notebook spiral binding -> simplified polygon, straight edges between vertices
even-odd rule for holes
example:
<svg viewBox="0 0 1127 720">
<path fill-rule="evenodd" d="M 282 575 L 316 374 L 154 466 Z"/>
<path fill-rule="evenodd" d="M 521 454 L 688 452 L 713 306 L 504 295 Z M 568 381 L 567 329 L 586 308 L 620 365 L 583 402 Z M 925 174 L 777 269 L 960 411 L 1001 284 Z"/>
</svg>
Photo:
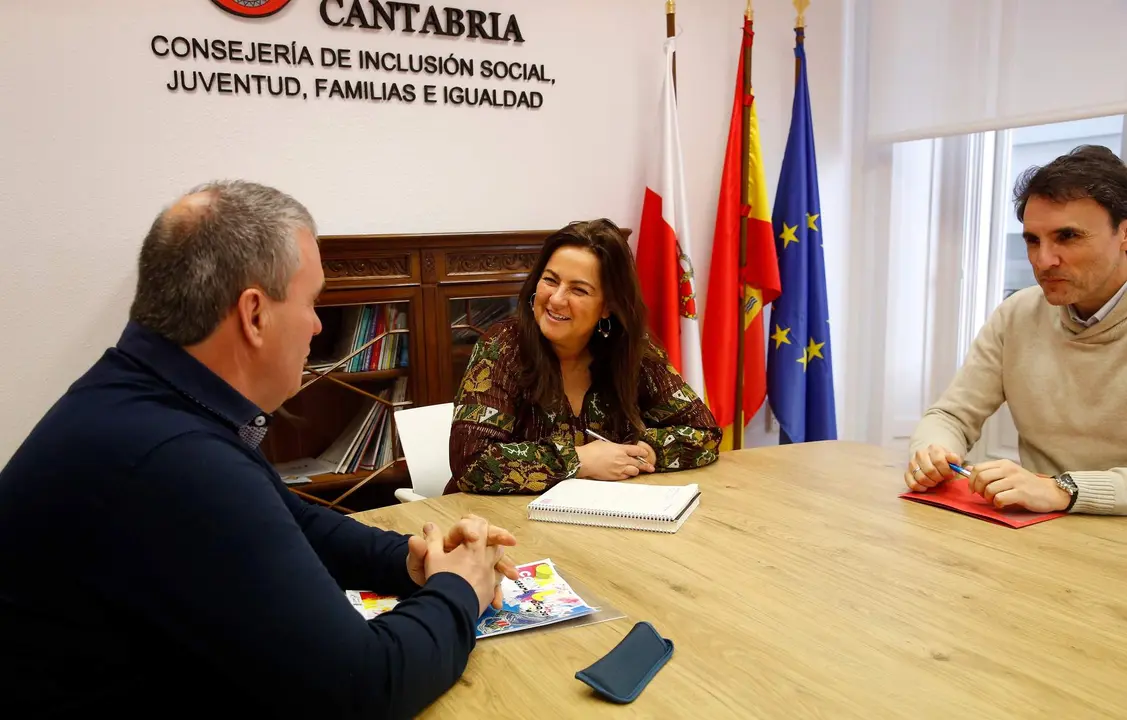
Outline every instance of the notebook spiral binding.
<svg viewBox="0 0 1127 720">
<path fill-rule="evenodd" d="M 628 520 L 624 518 L 613 520 L 596 522 L 594 518 L 589 515 L 582 515 L 574 516 L 566 514 L 552 516 L 544 514 L 530 514 L 530 519 L 542 522 L 580 526 L 616 529 L 622 529 L 662 533 L 675 533 L 675 523 L 666 523 L 662 521 Z M 643 523 L 664 523 L 661 525 L 647 525 Z"/>
<path fill-rule="evenodd" d="M 671 522 L 677 519 L 672 514 L 628 513 L 605 510 L 598 510 L 584 509 L 567 506 L 538 506 L 530 509 L 537 512 L 564 513 L 605 517 Z"/>
</svg>

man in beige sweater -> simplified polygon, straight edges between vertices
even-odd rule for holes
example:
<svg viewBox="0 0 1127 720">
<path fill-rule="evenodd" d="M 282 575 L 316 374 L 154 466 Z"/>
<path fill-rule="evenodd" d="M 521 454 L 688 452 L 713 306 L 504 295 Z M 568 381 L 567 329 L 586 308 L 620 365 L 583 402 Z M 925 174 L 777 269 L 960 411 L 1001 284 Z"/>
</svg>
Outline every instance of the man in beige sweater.
<svg viewBox="0 0 1127 720">
<path fill-rule="evenodd" d="M 925 413 L 912 436 L 905 482 L 912 491 L 924 491 L 956 476 L 951 464 L 959 465 L 981 435 L 983 423 L 1006 401 L 1019 433 L 1020 465 L 1009 460 L 986 461 L 970 468 L 969 486 L 999 507 L 1017 505 L 1036 512 L 1062 511 L 1127 515 L 1127 422 L 1123 422 L 1127 393 L 1127 273 L 1127 165 L 1103 147 L 1083 147 L 1022 175 L 1015 189 L 1017 218 L 1022 221 L 1029 259 L 1039 284 L 1010 295 L 993 313 L 973 343 L 964 364 L 940 399 Z"/>
</svg>

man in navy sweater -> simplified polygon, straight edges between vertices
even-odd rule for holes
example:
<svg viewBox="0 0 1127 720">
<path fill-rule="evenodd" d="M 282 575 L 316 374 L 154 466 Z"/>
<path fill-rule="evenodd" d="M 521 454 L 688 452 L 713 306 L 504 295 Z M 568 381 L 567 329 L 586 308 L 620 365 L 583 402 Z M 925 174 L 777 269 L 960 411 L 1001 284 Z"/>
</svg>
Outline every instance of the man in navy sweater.
<svg viewBox="0 0 1127 720">
<path fill-rule="evenodd" d="M 258 717 L 408 717 L 422 710 L 460 678 L 475 643 L 475 621 L 496 594 L 501 573 L 513 573 L 502 547 L 516 543 L 510 533 L 471 516 L 444 534 L 428 522 L 421 538 L 378 530 L 295 498 L 258 449 L 273 411 L 297 391 L 312 337 L 322 329 L 313 305 L 324 285 L 313 220 L 302 205 L 272 188 L 237 182 L 205 185 L 160 214 L 143 243 L 131 318 L 120 339 L 48 412 L 0 473 L 0 658 L 7 686 L 0 707 L 50 714 L 222 713 Z M 405 598 L 394 611 L 366 622 L 347 600 L 342 589 L 369 589 Z"/>
</svg>

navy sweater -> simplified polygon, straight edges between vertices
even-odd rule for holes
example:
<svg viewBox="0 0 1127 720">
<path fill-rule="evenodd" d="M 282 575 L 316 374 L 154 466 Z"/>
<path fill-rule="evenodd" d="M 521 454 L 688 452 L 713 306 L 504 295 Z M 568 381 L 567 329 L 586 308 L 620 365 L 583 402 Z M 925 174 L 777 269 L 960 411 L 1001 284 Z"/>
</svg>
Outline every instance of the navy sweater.
<svg viewBox="0 0 1127 720">
<path fill-rule="evenodd" d="M 406 536 L 368 527 L 329 510 L 303 502 L 288 491 L 256 446 L 269 419 L 254 405 L 182 349 L 134 323 L 128 326 L 120 339 L 48 412 L 0 473 L 0 661 L 9 689 L 0 703 L 6 710 L 36 708 L 38 712 L 134 714 L 146 708 L 154 713 L 249 712 L 255 717 L 408 717 L 420 711 L 459 679 L 473 646 L 478 603 L 470 584 L 454 574 L 436 574 L 420 589 L 406 573 Z M 366 589 L 409 596 L 392 612 L 366 622 L 345 598 L 342 589 Z"/>
</svg>

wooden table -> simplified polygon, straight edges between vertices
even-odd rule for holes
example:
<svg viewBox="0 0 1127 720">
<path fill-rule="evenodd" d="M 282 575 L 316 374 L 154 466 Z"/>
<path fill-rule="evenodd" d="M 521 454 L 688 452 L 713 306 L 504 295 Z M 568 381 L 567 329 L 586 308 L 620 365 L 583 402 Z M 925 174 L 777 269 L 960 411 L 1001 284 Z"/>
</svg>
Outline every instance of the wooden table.
<svg viewBox="0 0 1127 720">
<path fill-rule="evenodd" d="M 844 717 L 1033 718 L 1127 717 L 1127 518 L 1071 516 L 1017 530 L 899 498 L 904 461 L 877 448 L 849 443 L 820 443 L 724 453 L 713 467 L 645 478 L 663 484 L 699 483 L 702 505 L 676 535 L 532 522 L 525 515 L 529 497 L 455 495 L 357 514 L 359 521 L 414 533 L 429 519 L 445 527 L 470 511 L 512 530 L 521 544 L 511 554 L 521 562 L 551 557 L 563 575 L 583 582 L 628 617 L 591 626 L 520 633 L 479 642 L 462 680 L 427 711 L 426 717 L 496 718 L 559 717 L 753 718 Z M 601 700 L 573 675 L 611 649 L 641 619 L 675 642 L 675 654 L 633 704 L 621 707 Z"/>
</svg>

